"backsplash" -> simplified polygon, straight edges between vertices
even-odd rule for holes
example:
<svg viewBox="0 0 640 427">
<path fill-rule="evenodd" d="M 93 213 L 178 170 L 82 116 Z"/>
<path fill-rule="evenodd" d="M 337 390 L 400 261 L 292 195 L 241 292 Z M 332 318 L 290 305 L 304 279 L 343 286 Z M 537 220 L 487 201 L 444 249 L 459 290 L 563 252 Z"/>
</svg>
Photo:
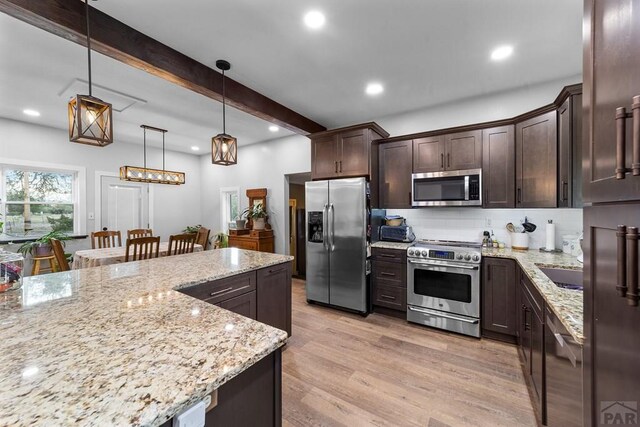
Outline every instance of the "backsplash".
<svg viewBox="0 0 640 427">
<path fill-rule="evenodd" d="M 529 248 L 535 249 L 545 246 L 546 240 L 545 230 L 547 222 L 550 218 L 556 225 L 556 248 L 562 249 L 562 236 L 569 234 L 580 234 L 582 230 L 583 218 L 582 209 L 492 209 L 470 208 L 418 208 L 401 210 L 393 209 L 387 209 L 387 215 L 400 215 L 406 218 L 407 224 L 412 226 L 417 239 L 441 239 L 475 241 L 481 241 L 483 230 L 493 231 L 496 238 L 510 248 L 511 244 L 509 234 L 505 227 L 510 222 L 517 226 L 526 218 L 537 226 L 536 232 L 530 233 L 530 239 Z"/>
</svg>

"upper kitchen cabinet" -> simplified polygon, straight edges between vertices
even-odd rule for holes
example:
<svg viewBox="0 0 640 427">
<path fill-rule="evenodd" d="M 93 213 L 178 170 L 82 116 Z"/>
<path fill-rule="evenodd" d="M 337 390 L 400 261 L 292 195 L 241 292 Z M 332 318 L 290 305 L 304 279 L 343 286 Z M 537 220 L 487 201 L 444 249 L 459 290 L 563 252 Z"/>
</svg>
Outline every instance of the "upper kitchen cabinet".
<svg viewBox="0 0 640 427">
<path fill-rule="evenodd" d="M 557 206 L 557 128 L 556 109 L 523 121 L 516 124 L 516 207 L 523 208 L 545 208 Z"/>
<path fill-rule="evenodd" d="M 488 208 L 515 208 L 515 152 L 514 125 L 507 125 L 483 130 L 482 138 L 483 142 L 482 147 L 483 207 Z"/>
<path fill-rule="evenodd" d="M 413 145 L 412 140 L 381 144 L 378 146 L 379 154 L 379 206 L 382 208 L 394 208 L 398 209 L 411 208 L 412 203 L 411 192 L 411 178 L 412 156 Z"/>
<path fill-rule="evenodd" d="M 413 160 L 413 173 L 421 173 L 436 172 L 450 170 L 458 170 L 473 169 L 482 167 L 482 130 L 474 130 L 472 131 L 414 139 L 413 144 L 414 159 Z"/>
<path fill-rule="evenodd" d="M 640 3 L 636 0 L 622 2 L 585 2 L 585 25 L 583 62 L 585 131 L 583 150 L 584 164 L 589 166 L 584 173 L 583 196 L 586 203 L 640 200 L 640 132 L 633 138 L 633 126 L 640 126 L 640 98 L 635 99 L 640 93 L 640 55 L 632 54 L 640 49 Z M 630 118 L 632 111 L 636 114 L 636 119 Z"/>
<path fill-rule="evenodd" d="M 312 165 L 312 180 L 354 177 L 361 176 L 371 178 L 373 168 L 377 169 L 372 159 L 372 141 L 389 136 L 387 132 L 375 123 L 368 123 L 359 125 L 327 131 L 311 135 Z"/>
<path fill-rule="evenodd" d="M 564 100 L 558 109 L 558 207 L 582 207 L 582 102 L 581 85 L 576 85 L 570 88 L 571 92 L 564 90 Z"/>
</svg>

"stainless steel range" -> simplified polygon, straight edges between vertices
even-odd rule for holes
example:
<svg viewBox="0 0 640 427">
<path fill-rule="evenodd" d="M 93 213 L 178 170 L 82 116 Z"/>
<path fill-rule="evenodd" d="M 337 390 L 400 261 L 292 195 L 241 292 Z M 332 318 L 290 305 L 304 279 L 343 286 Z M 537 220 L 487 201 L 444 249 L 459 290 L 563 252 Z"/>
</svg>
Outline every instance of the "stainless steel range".
<svg viewBox="0 0 640 427">
<path fill-rule="evenodd" d="M 408 321 L 477 337 L 480 337 L 480 280 L 481 244 L 472 242 L 440 241 L 421 240 L 407 250 L 407 317 Z"/>
</svg>

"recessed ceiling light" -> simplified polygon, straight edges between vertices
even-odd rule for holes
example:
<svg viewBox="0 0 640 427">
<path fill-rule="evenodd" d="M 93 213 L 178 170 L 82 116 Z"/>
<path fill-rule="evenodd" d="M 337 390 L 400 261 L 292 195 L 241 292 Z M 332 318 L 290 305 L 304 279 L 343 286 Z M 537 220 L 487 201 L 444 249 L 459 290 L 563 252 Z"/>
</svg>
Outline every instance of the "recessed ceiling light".
<svg viewBox="0 0 640 427">
<path fill-rule="evenodd" d="M 32 109 L 24 109 L 23 112 L 26 115 L 33 117 L 38 117 L 41 115 L 40 112 L 37 111 Z"/>
<path fill-rule="evenodd" d="M 381 83 L 373 82 L 368 84 L 367 85 L 365 90 L 367 94 L 373 96 L 381 94 L 384 90 L 384 88 Z"/>
<path fill-rule="evenodd" d="M 304 17 L 304 21 L 307 26 L 312 29 L 318 29 L 324 26 L 325 22 L 325 18 L 324 14 L 318 11 L 314 10 L 306 13 Z"/>
<path fill-rule="evenodd" d="M 275 125 L 272 125 L 268 127 L 269 131 L 274 132 L 275 132 L 279 131 L 279 127 Z"/>
<path fill-rule="evenodd" d="M 509 57 L 513 52 L 513 47 L 509 45 L 505 45 L 495 48 L 491 53 L 491 59 L 495 61 L 498 61 L 503 60 Z"/>
<path fill-rule="evenodd" d="M 191 146 L 191 150 L 194 151 L 198 151 L 201 149 L 197 146 Z"/>
</svg>

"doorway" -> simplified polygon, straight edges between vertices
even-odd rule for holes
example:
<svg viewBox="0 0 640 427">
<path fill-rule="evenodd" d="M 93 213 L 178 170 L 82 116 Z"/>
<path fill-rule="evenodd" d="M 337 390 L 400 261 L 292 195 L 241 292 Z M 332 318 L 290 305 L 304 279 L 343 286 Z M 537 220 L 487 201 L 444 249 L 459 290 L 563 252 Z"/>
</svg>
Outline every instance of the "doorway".
<svg viewBox="0 0 640 427">
<path fill-rule="evenodd" d="M 288 174 L 289 182 L 289 211 L 288 215 L 289 227 L 289 254 L 294 257 L 293 266 L 293 273 L 294 277 L 305 278 L 306 272 L 306 253 L 305 230 L 306 217 L 305 206 L 305 183 L 311 180 L 311 173 Z"/>
<path fill-rule="evenodd" d="M 97 209 L 99 216 L 96 220 L 96 228 L 99 230 L 107 229 L 121 232 L 123 236 L 127 236 L 127 230 L 142 228 L 151 228 L 149 210 L 149 184 L 121 181 L 117 176 L 101 175 L 99 183 L 99 209 Z"/>
</svg>

